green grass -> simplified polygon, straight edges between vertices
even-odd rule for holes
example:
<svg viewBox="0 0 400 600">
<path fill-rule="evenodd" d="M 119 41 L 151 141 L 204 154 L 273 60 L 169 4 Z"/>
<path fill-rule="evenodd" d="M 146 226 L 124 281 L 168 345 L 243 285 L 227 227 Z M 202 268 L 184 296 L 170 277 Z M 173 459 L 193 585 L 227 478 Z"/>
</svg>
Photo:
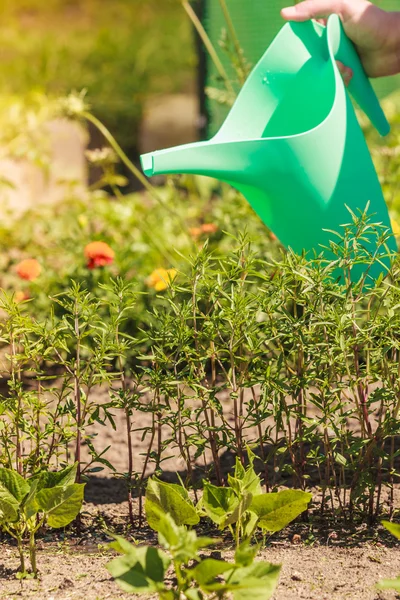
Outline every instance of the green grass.
<svg viewBox="0 0 400 600">
<path fill-rule="evenodd" d="M 116 135 L 125 148 L 133 151 L 136 146 L 138 125 L 145 95 L 153 93 L 170 93 L 187 88 L 192 80 L 194 56 L 190 23 L 177 0 L 56 0 L 46 3 L 39 0 L 17 0 L 11 4 L 8 0 L 0 0 L 0 87 L 3 93 L 24 95 L 34 89 L 50 94 L 62 94 L 86 88 L 94 112 Z"/>
</svg>

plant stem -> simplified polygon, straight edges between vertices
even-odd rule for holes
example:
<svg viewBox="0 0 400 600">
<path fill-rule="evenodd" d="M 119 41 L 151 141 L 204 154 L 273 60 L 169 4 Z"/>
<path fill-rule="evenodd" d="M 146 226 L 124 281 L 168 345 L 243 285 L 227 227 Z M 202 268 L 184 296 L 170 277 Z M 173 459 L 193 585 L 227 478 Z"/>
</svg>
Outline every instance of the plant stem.
<svg viewBox="0 0 400 600">
<path fill-rule="evenodd" d="M 36 553 L 35 532 L 31 530 L 30 534 L 29 547 L 30 560 L 33 574 L 36 579 L 37 576 L 37 568 Z"/>
<path fill-rule="evenodd" d="M 25 560 L 24 554 L 23 551 L 23 545 L 22 538 L 20 537 L 15 538 L 17 539 L 18 550 L 20 561 L 20 572 L 22 573 L 26 573 Z"/>
<path fill-rule="evenodd" d="M 194 243 L 188 233 L 186 224 L 176 212 L 172 209 L 168 205 L 157 192 L 155 188 L 151 185 L 147 179 L 128 157 L 121 147 L 103 123 L 88 111 L 82 111 L 81 116 L 94 125 L 101 133 L 120 158 L 125 165 L 157 202 L 179 222 L 180 227 L 190 240 L 193 245 Z"/>
<path fill-rule="evenodd" d="M 225 0 L 219 0 L 220 5 L 223 12 L 224 16 L 229 32 L 230 36 L 236 52 L 242 73 L 237 75 L 240 76 L 240 82 L 243 86 L 246 78 L 246 65 L 244 60 L 242 48 L 241 48 L 231 16 Z"/>
<path fill-rule="evenodd" d="M 213 45 L 200 20 L 187 0 L 182 0 L 182 5 L 192 22 L 197 32 L 205 46 L 219 74 L 223 80 L 228 91 L 233 94 L 235 93 L 233 87 Z"/>
</svg>

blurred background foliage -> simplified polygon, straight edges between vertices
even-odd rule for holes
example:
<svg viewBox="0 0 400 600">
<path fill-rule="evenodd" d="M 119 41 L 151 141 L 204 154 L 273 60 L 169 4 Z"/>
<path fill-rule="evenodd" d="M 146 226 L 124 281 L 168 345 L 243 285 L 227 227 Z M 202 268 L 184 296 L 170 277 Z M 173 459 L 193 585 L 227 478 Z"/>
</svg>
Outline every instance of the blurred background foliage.
<svg viewBox="0 0 400 600">
<path fill-rule="evenodd" d="M 145 95 L 181 92 L 191 88 L 194 76 L 195 56 L 191 26 L 178 0 L 50 0 L 46 2 L 39 0 L 0 0 L 0 88 L 3 95 L 24 95 L 34 91 L 57 96 L 85 88 L 94 113 L 103 121 L 129 153 L 137 152 L 138 131 Z"/>
</svg>

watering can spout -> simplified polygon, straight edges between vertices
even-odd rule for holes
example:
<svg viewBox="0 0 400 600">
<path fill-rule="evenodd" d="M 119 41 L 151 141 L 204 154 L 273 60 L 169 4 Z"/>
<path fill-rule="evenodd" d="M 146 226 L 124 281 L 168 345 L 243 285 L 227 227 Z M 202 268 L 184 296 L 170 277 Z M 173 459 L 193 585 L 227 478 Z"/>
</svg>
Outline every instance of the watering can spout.
<svg viewBox="0 0 400 600">
<path fill-rule="evenodd" d="M 149 177 L 162 174 L 192 174 L 213 177 L 222 180 L 240 183 L 242 169 L 239 169 L 242 160 L 236 143 L 220 143 L 211 141 L 190 144 L 145 154 L 141 156 L 141 163 L 144 173 Z"/>
<path fill-rule="evenodd" d="M 154 175 L 154 166 L 153 153 L 148 153 L 146 154 L 145 154 L 140 157 L 141 163 L 142 168 L 144 173 L 147 177 L 150 177 Z"/>
</svg>

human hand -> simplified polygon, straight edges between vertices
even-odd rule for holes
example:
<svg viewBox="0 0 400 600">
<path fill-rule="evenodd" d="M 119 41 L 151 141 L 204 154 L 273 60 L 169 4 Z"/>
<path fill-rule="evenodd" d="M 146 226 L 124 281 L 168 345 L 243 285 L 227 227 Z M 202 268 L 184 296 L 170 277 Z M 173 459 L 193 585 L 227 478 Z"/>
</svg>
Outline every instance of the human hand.
<svg viewBox="0 0 400 600">
<path fill-rule="evenodd" d="M 295 21 L 305 21 L 311 19 L 323 19 L 332 14 L 338 14 L 342 21 L 347 36 L 352 40 L 356 47 L 368 77 L 378 77 L 396 74 L 400 72 L 400 12 L 387 12 L 365 0 L 306 0 L 296 5 L 283 9 L 281 12 L 283 19 Z M 347 84 L 351 77 L 351 70 L 339 63 L 344 78 Z"/>
</svg>

